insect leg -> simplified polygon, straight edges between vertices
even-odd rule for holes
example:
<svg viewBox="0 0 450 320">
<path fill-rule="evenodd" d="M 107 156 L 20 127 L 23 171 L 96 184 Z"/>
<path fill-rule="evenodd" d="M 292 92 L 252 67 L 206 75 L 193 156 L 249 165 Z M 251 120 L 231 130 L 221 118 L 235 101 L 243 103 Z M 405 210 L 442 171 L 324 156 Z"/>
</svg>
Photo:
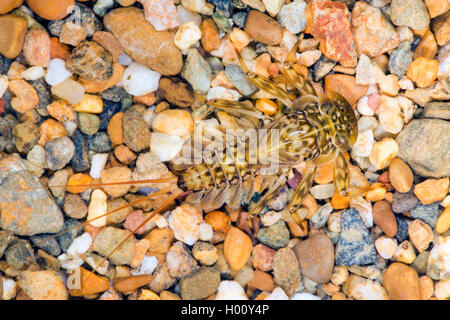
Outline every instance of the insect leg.
<svg viewBox="0 0 450 320">
<path fill-rule="evenodd" d="M 297 188 L 292 196 L 288 206 L 289 211 L 292 213 L 301 205 L 304 198 L 308 192 L 312 185 L 315 174 L 317 170 L 317 166 L 308 163 L 304 175 Z"/>
<path fill-rule="evenodd" d="M 333 179 L 335 187 L 336 192 L 337 192 L 341 195 L 346 195 L 348 191 L 348 169 L 347 162 L 345 158 L 344 153 L 340 152 L 339 152 L 335 160 L 334 167 L 334 171 L 333 175 L 334 175 Z"/>
</svg>

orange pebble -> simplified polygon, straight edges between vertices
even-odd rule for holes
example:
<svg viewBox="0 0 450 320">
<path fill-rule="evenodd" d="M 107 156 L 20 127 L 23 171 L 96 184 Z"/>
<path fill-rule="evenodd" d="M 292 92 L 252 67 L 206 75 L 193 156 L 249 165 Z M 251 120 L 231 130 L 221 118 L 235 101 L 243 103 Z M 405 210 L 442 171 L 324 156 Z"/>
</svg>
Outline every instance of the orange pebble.
<svg viewBox="0 0 450 320">
<path fill-rule="evenodd" d="M 47 142 L 53 139 L 61 137 L 66 136 L 66 132 L 65 128 L 62 124 L 57 121 L 53 119 L 46 119 L 40 126 L 40 132 L 41 136 L 38 142 L 39 146 L 44 146 Z"/>
<path fill-rule="evenodd" d="M 71 176 L 68 181 L 67 184 L 66 190 L 71 193 L 81 193 L 85 191 L 90 187 L 84 185 L 90 185 L 94 182 L 93 181 L 92 177 L 86 174 L 80 173 L 78 173 Z M 80 186 L 83 185 L 85 186 Z"/>
<path fill-rule="evenodd" d="M 204 221 L 212 226 L 213 230 L 217 232 L 221 232 L 226 235 L 231 226 L 231 221 L 229 216 L 224 213 L 220 211 L 213 211 L 209 213 L 204 217 Z"/>
<path fill-rule="evenodd" d="M 334 210 L 335 209 L 345 209 L 349 207 L 349 201 L 350 201 L 349 197 L 343 196 L 336 192 L 335 192 L 331 200 L 331 204 Z"/>
<path fill-rule="evenodd" d="M 53 59 L 57 58 L 63 60 L 67 60 L 70 54 L 70 50 L 68 46 L 67 45 L 60 42 L 58 38 L 52 36 L 51 41 L 51 46 L 50 53 L 51 59 Z"/>
</svg>

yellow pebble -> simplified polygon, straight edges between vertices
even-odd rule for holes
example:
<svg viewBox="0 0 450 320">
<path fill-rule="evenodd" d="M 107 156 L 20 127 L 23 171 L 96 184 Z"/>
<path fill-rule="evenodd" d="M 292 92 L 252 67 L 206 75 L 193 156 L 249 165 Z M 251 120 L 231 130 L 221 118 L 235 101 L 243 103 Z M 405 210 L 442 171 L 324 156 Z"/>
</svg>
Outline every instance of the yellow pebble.
<svg viewBox="0 0 450 320">
<path fill-rule="evenodd" d="M 450 207 L 446 207 L 446 208 L 442 213 L 438 219 L 437 222 L 436 227 L 436 231 L 440 234 L 441 234 L 447 231 L 450 227 Z"/>
<path fill-rule="evenodd" d="M 85 94 L 81 102 L 75 105 L 73 105 L 73 109 L 78 112 L 95 113 L 101 113 L 103 110 L 103 102 L 100 96 L 95 95 Z"/>
<path fill-rule="evenodd" d="M 257 110 L 259 110 L 270 116 L 270 115 L 274 115 L 277 112 L 278 108 L 277 104 L 271 100 L 270 99 L 262 98 L 263 99 L 258 99 L 255 106 Z"/>
<path fill-rule="evenodd" d="M 365 195 L 366 199 L 373 202 L 378 201 L 384 200 L 386 196 L 386 189 L 381 183 L 377 183 L 371 186 L 371 190 L 367 191 Z"/>
<path fill-rule="evenodd" d="M 157 294 L 152 291 L 147 289 L 143 289 L 138 299 L 141 300 L 161 300 L 161 299 Z"/>
</svg>

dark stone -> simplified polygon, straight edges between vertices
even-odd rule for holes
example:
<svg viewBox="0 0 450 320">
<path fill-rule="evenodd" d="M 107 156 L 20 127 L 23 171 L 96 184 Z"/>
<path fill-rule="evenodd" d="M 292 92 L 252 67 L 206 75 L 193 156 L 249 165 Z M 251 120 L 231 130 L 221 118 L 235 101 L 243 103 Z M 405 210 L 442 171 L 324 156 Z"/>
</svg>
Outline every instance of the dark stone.
<svg viewBox="0 0 450 320">
<path fill-rule="evenodd" d="M 235 13 L 232 17 L 233 21 L 238 27 L 243 28 L 244 28 L 245 24 L 248 14 L 248 12 L 244 11 L 243 11 Z"/>
<path fill-rule="evenodd" d="M 52 21 L 48 24 L 47 28 L 51 35 L 59 38 L 60 35 L 64 24 L 65 24 L 66 21 L 64 20 L 55 20 L 57 21 Z"/>
<path fill-rule="evenodd" d="M 217 11 L 212 14 L 212 17 L 218 28 L 225 33 L 230 33 L 232 30 L 232 26 L 227 17 L 224 13 L 223 11 Z"/>
<path fill-rule="evenodd" d="M 107 133 L 103 132 L 99 132 L 93 136 L 89 139 L 89 150 L 98 153 L 106 153 L 111 151 L 111 143 L 107 134 Z"/>
<path fill-rule="evenodd" d="M 75 152 L 71 160 L 71 166 L 75 172 L 85 171 L 90 168 L 88 153 L 89 148 L 88 143 L 87 137 L 78 130 L 77 130 L 72 137 L 72 140 L 75 146 Z"/>
<path fill-rule="evenodd" d="M 401 242 L 405 241 L 408 237 L 408 224 L 405 219 L 396 216 L 397 226 L 397 233 L 393 236 L 399 241 L 397 242 Z"/>
<path fill-rule="evenodd" d="M 32 248 L 28 241 L 20 239 L 13 242 L 8 248 L 5 253 L 6 260 L 10 266 L 17 270 L 24 270 L 32 264 L 34 260 L 34 253 Z"/>
<path fill-rule="evenodd" d="M 2 257 L 9 244 L 16 239 L 17 239 L 11 232 L 0 230 L 0 258 Z"/>
<path fill-rule="evenodd" d="M 216 8 L 216 9 L 220 10 L 224 10 L 228 11 L 231 8 L 232 4 L 232 0 L 208 0 L 208 2 L 212 3 Z"/>
<path fill-rule="evenodd" d="M 97 18 L 95 14 L 91 9 L 84 5 L 77 3 L 74 10 L 73 10 L 71 15 L 64 19 L 64 24 L 67 20 L 72 22 L 76 21 L 80 23 L 82 27 L 84 27 L 88 31 L 88 35 L 93 35 L 97 31 L 102 30 L 103 26 L 102 22 Z"/>
<path fill-rule="evenodd" d="M 15 123 L 11 121 L 8 121 L 8 118 L 4 117 L 0 117 L 0 152 L 1 152 L 7 148 L 12 142 L 13 135 L 12 133 L 12 129 L 15 125 Z"/>
<path fill-rule="evenodd" d="M 341 231 L 338 242 L 336 246 L 335 259 L 335 264 L 348 266 L 355 265 L 366 265 L 373 264 L 376 260 L 377 255 L 373 240 L 358 213 L 356 209 L 351 208 L 344 211 L 341 216 Z"/>
<path fill-rule="evenodd" d="M 80 227 L 79 228 L 75 228 L 62 234 L 57 237 L 58 242 L 63 252 L 67 252 L 67 250 L 72 243 L 75 238 L 79 236 L 83 233 L 83 229 L 84 228 Z M 72 228 L 80 225 L 79 221 L 72 219 L 70 219 L 65 222 L 64 226 L 61 231 L 62 232 L 63 232 Z"/>
<path fill-rule="evenodd" d="M 33 86 L 33 87 L 36 91 L 39 99 L 39 103 L 38 104 L 35 108 L 36 110 L 40 115 L 45 117 L 49 115 L 48 111 L 47 110 L 47 106 L 52 103 L 52 99 L 47 85 L 43 79 L 42 78 L 37 80 L 28 82 Z"/>
<path fill-rule="evenodd" d="M 102 97 L 105 101 L 106 100 L 114 102 L 119 102 L 125 97 L 128 95 L 130 95 L 123 89 L 115 86 L 111 88 L 106 90 L 102 93 Z"/>
<path fill-rule="evenodd" d="M 424 205 L 420 203 L 414 208 L 410 210 L 410 213 L 413 218 L 422 220 L 424 222 L 434 229 L 436 226 L 437 220 L 439 216 L 440 212 L 439 208 L 439 204 L 440 203 L 436 202 L 435 203 Z"/>
<path fill-rule="evenodd" d="M 323 55 L 321 55 L 320 59 L 315 63 L 313 69 L 313 73 L 314 81 L 317 81 L 316 82 L 320 80 L 328 74 L 333 68 L 336 64 L 336 61 L 333 61 L 327 58 Z"/>
<path fill-rule="evenodd" d="M 54 237 L 43 235 L 38 235 L 30 238 L 30 239 L 35 246 L 45 251 L 54 256 L 57 256 L 61 254 L 61 250 L 57 241 Z"/>
<path fill-rule="evenodd" d="M 115 102 L 108 100 L 103 99 L 103 111 L 99 114 L 100 120 L 100 125 L 99 130 L 101 131 L 105 131 L 112 117 L 121 110 L 121 107 L 120 98 L 118 102 Z"/>
<path fill-rule="evenodd" d="M 419 202 L 419 201 L 412 191 L 411 191 L 407 193 L 401 193 L 396 191 L 393 196 L 392 203 L 392 209 L 394 213 L 403 213 L 408 211 L 416 207 Z"/>
</svg>

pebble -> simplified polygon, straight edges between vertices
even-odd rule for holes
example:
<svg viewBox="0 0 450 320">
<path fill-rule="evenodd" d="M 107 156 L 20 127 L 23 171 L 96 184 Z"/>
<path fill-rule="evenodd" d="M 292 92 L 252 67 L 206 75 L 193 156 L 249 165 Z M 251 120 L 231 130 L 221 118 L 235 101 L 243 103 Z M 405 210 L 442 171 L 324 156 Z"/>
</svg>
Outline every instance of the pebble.
<svg viewBox="0 0 450 320">
<path fill-rule="evenodd" d="M 437 178 L 450 175 L 450 164 L 446 164 L 443 159 L 445 159 L 444 150 L 448 149 L 447 141 L 441 138 L 449 129 L 449 124 L 445 121 L 437 119 L 418 119 L 410 122 L 401 133 L 397 136 L 396 140 L 399 146 L 399 157 L 403 159 L 416 172 L 422 176 Z M 417 149 L 424 151 L 422 152 L 416 152 Z M 415 140 L 414 144 L 410 142 Z"/>
<path fill-rule="evenodd" d="M 348 101 L 350 105 L 355 106 L 359 99 L 366 95 L 368 87 L 364 85 L 360 85 L 356 84 L 356 79 L 354 76 L 342 74 L 330 74 L 325 77 L 325 93 L 330 92 L 336 92 L 340 94 Z"/>
<path fill-rule="evenodd" d="M 22 114 L 24 114 L 34 109 L 39 102 L 39 98 L 35 89 L 29 84 L 23 80 L 13 80 L 8 82 L 8 88 L 10 92 L 14 96 L 10 102 L 11 107 L 16 111 Z"/>
<path fill-rule="evenodd" d="M 68 78 L 51 87 L 51 93 L 55 96 L 66 101 L 75 106 L 82 102 L 85 95 L 85 90 L 82 85 L 75 81 Z M 55 70 L 55 72 L 61 72 L 56 70 Z"/>
<path fill-rule="evenodd" d="M 100 189 L 97 189 L 92 192 L 91 197 L 90 203 L 89 203 L 87 219 L 92 226 L 96 227 L 101 227 L 106 225 L 106 216 L 102 215 L 105 215 L 107 211 L 107 194 Z M 90 221 L 95 218 L 97 220 Z"/>
<path fill-rule="evenodd" d="M 440 46 L 444 46 L 448 42 L 450 38 L 449 33 L 449 25 L 450 15 L 448 11 L 446 13 L 438 17 L 432 21 L 431 27 L 436 38 L 437 44 Z"/>
<path fill-rule="evenodd" d="M 87 215 L 88 209 L 84 201 L 83 201 L 79 195 L 73 194 L 67 194 L 64 200 L 64 210 L 65 214 L 71 218 L 75 219 L 79 219 L 83 218 Z"/>
<path fill-rule="evenodd" d="M 250 238 L 243 232 L 239 228 L 232 227 L 228 232 L 225 238 L 224 247 L 224 252 L 225 258 L 228 263 L 233 270 L 239 270 L 245 265 L 251 254 L 252 250 L 252 242 Z"/>
<path fill-rule="evenodd" d="M 0 54 L 9 59 L 13 59 L 17 57 L 22 51 L 27 30 L 28 26 L 26 19 L 20 16 L 7 14 L 0 17 Z"/>
<path fill-rule="evenodd" d="M 378 170 L 382 169 L 388 166 L 389 162 L 396 157 L 399 151 L 399 147 L 395 140 L 391 138 L 384 138 L 378 142 L 374 143 L 369 159 L 370 163 Z"/>
<path fill-rule="evenodd" d="M 395 236 L 397 232 L 397 223 L 394 215 L 391 209 L 391 206 L 389 202 L 385 200 L 381 201 L 377 201 L 373 206 L 373 217 L 375 224 L 379 226 L 382 231 L 389 237 Z"/>
<path fill-rule="evenodd" d="M 27 296 L 34 300 L 68 300 L 68 293 L 63 280 L 56 272 L 49 270 L 44 271 L 25 271 L 21 273 L 20 278 L 18 283 L 20 288 L 22 289 Z"/>
<path fill-rule="evenodd" d="M 439 236 L 433 246 L 428 257 L 426 274 L 434 280 L 444 280 L 450 277 L 450 240 L 450 236 Z"/>
<path fill-rule="evenodd" d="M 372 62 L 369 57 L 364 54 L 361 54 L 356 68 L 356 84 L 363 85 L 368 85 L 380 83 L 384 81 L 385 76 L 383 71 L 379 67 L 376 63 Z"/>
<path fill-rule="evenodd" d="M 134 276 L 131 276 L 123 277 L 115 279 L 113 287 L 118 291 L 124 293 L 130 293 L 137 290 L 139 288 L 148 285 L 153 280 L 153 276 L 149 275 L 138 275 Z"/>
<path fill-rule="evenodd" d="M 438 74 L 439 68 L 439 63 L 437 60 L 431 59 L 424 57 L 419 57 L 412 62 L 409 66 L 407 70 L 407 77 L 416 83 L 417 87 L 422 88 L 426 88 L 432 85 L 436 79 Z"/>
<path fill-rule="evenodd" d="M 259 270 L 264 271 L 269 271 L 272 269 L 272 265 L 273 261 L 276 251 L 262 244 L 258 244 L 253 248 L 252 259 L 252 263 L 253 267 Z"/>
<path fill-rule="evenodd" d="M 202 35 L 200 28 L 193 22 L 189 21 L 179 27 L 174 37 L 174 42 L 177 47 L 181 50 L 185 50 L 197 43 L 200 39 Z"/>
<path fill-rule="evenodd" d="M 192 86 L 193 90 L 201 94 L 205 93 L 209 90 L 212 77 L 212 73 L 210 65 L 207 62 L 200 54 L 197 49 L 191 48 L 188 49 L 187 58 L 181 74 L 184 79 Z"/>
<path fill-rule="evenodd" d="M 182 241 L 188 245 L 193 245 L 198 239 L 199 225 L 203 223 L 202 213 L 196 208 L 186 203 L 173 210 L 169 218 L 169 224 L 174 233 L 176 239 Z"/>
<path fill-rule="evenodd" d="M 300 264 L 301 271 L 304 276 L 318 283 L 324 283 L 330 280 L 332 274 L 334 262 L 334 248 L 329 236 L 319 234 L 301 242 L 293 248 L 293 250 Z"/>
<path fill-rule="evenodd" d="M 218 289 L 221 282 L 220 279 L 220 274 L 218 270 L 211 268 L 202 267 L 194 271 L 181 279 L 179 286 L 180 286 L 180 291 L 181 297 L 185 300 L 194 300 L 203 299 L 208 297 L 215 293 Z"/>
<path fill-rule="evenodd" d="M 412 268 L 404 264 L 395 262 L 389 266 L 386 270 L 383 275 L 383 283 L 386 289 L 390 296 L 394 300 L 420 300 L 419 282 L 419 278 L 417 272 Z"/>
<path fill-rule="evenodd" d="M 192 115 L 188 111 L 180 109 L 167 109 L 156 114 L 152 122 L 152 131 L 173 136 L 177 136 L 183 139 L 183 141 L 187 140 L 194 132 L 194 121 Z M 172 124 L 176 121 L 177 125 L 175 128 Z"/>
<path fill-rule="evenodd" d="M 392 208 L 393 212 L 398 213 L 402 213 L 410 210 L 416 207 L 418 203 L 418 200 L 412 192 L 406 193 L 395 192 L 393 197 L 392 204 Z"/>
<path fill-rule="evenodd" d="M 4 255 L 6 260 L 7 264 L 14 269 L 19 270 L 24 270 L 28 268 L 34 261 L 34 255 L 33 250 L 29 242 L 25 240 L 20 239 L 12 242 L 6 250 Z"/>
<path fill-rule="evenodd" d="M 330 60 L 338 61 L 343 67 L 354 67 L 357 63 L 357 54 L 355 45 L 350 27 L 350 12 L 345 4 L 338 2 L 333 2 L 329 0 L 323 1 L 314 0 L 308 3 L 306 7 L 305 14 L 307 23 L 306 32 L 311 34 L 321 41 L 320 48 L 323 54 Z"/>
<path fill-rule="evenodd" d="M 107 169 L 102 170 L 100 174 L 102 183 L 109 183 L 131 181 L 132 179 L 132 170 L 126 167 L 119 166 L 117 167 L 111 167 Z M 108 186 L 101 187 L 105 192 L 112 197 L 119 197 L 125 195 L 128 191 L 132 185 L 124 185 Z"/>
<path fill-rule="evenodd" d="M 124 72 L 122 82 L 127 93 L 136 96 L 141 96 L 155 91 L 158 89 L 158 85 L 161 75 L 134 61 Z"/>
<path fill-rule="evenodd" d="M 334 184 L 326 184 L 324 185 L 317 185 L 311 188 L 310 192 L 313 197 L 318 200 L 322 200 L 331 198 L 335 192 L 335 189 Z"/>
<path fill-rule="evenodd" d="M 250 288 L 254 288 L 263 291 L 268 292 L 272 292 L 274 288 L 274 280 L 270 274 L 257 270 L 254 271 L 250 269 L 251 272 L 249 278 L 251 279 L 246 283 L 241 280 L 240 284 L 244 286 L 246 284 Z M 244 266 L 243 270 L 247 270 L 246 266 L 245 268 Z M 239 275 L 243 272 L 241 270 L 241 272 Z"/>
<path fill-rule="evenodd" d="M 399 36 L 394 27 L 384 16 L 381 10 L 364 2 L 361 1 L 356 3 L 352 11 L 352 17 L 351 21 L 352 31 L 357 50 L 360 55 L 364 54 L 370 57 L 376 57 L 397 47 L 400 41 Z"/>
<path fill-rule="evenodd" d="M 89 234 L 89 233 L 85 232 L 80 236 L 74 239 L 74 240 L 70 246 L 67 250 L 67 254 L 71 256 L 79 256 L 82 254 L 86 253 L 90 247 L 92 243 L 92 238 Z"/>
<path fill-rule="evenodd" d="M 67 21 L 63 26 L 58 40 L 62 43 L 77 47 L 82 41 L 86 39 L 87 35 L 87 31 L 82 25 L 74 23 L 70 21 Z"/>
<path fill-rule="evenodd" d="M 123 138 L 125 145 L 135 152 L 140 152 L 144 150 L 149 148 L 150 144 L 151 134 L 143 118 L 142 114 L 135 110 L 131 108 L 124 113 L 123 118 L 122 126 Z"/>
<path fill-rule="evenodd" d="M 356 156 L 363 157 L 369 157 L 374 143 L 373 131 L 369 129 L 370 130 L 362 130 L 358 132 L 358 137 L 356 142 L 352 149 L 352 154 Z M 361 98 L 360 101 L 362 100 Z"/>
<path fill-rule="evenodd" d="M 251 10 L 248 15 L 245 26 L 244 30 L 250 37 L 256 41 L 261 42 L 268 45 L 276 45 L 280 44 L 283 36 L 283 28 L 278 22 L 261 12 L 256 10 Z M 270 32 L 267 31 L 270 30 Z"/>
<path fill-rule="evenodd" d="M 423 114 L 425 118 L 436 118 L 445 120 L 449 120 L 450 118 L 450 103 L 440 102 L 430 102 L 425 105 L 424 108 Z"/>
<path fill-rule="evenodd" d="M 233 84 L 239 91 L 242 95 L 246 96 L 250 96 L 257 92 L 258 88 L 249 80 L 247 76 L 240 67 L 234 64 L 230 64 L 225 67 L 225 75 Z"/>
<path fill-rule="evenodd" d="M 449 298 L 450 296 L 450 279 L 444 279 L 446 280 L 442 280 L 436 283 L 434 292 L 437 299 L 441 300 L 445 300 Z"/>
<path fill-rule="evenodd" d="M 95 41 L 83 41 L 74 49 L 66 62 L 66 69 L 71 72 L 89 80 L 108 80 L 113 74 L 113 60 L 111 54 Z"/>
<path fill-rule="evenodd" d="M 397 250 L 393 256 L 394 260 L 400 262 L 404 263 L 409 264 L 413 263 L 416 259 L 416 255 L 413 246 L 410 242 L 406 240 L 399 244 Z"/>
<path fill-rule="evenodd" d="M 197 12 L 203 15 L 210 15 L 213 13 L 214 7 L 212 4 L 208 3 L 204 0 L 182 0 L 181 2 L 182 6 L 191 11 Z"/>
<path fill-rule="evenodd" d="M 217 248 L 210 244 L 206 242 L 197 241 L 192 249 L 192 251 L 194 258 L 204 265 L 209 266 L 213 265 L 217 260 L 218 259 Z"/>
<path fill-rule="evenodd" d="M 425 223 L 418 219 L 417 219 L 412 222 L 409 225 L 408 233 L 410 241 L 412 242 L 414 246 L 420 253 L 426 250 L 432 241 L 434 236 L 433 232 L 429 226 Z"/>
<path fill-rule="evenodd" d="M 170 103 L 176 105 L 180 107 L 187 107 L 191 106 L 194 102 L 194 98 L 192 93 L 187 84 L 178 79 L 170 78 L 161 78 L 159 85 L 159 89 L 162 93 L 165 99 Z"/>
<path fill-rule="evenodd" d="M 390 17 L 393 23 L 397 26 L 407 26 L 414 30 L 422 30 L 426 28 L 430 23 L 430 18 L 428 13 L 427 8 L 422 0 L 392 0 L 390 7 Z"/>
<path fill-rule="evenodd" d="M 268 227 L 261 228 L 256 235 L 257 239 L 262 243 L 274 249 L 278 249 L 283 247 L 287 245 L 289 241 L 289 231 L 284 221 L 279 220 L 279 221 L 272 225 Z"/>
<path fill-rule="evenodd" d="M 413 218 L 416 218 L 422 220 L 433 228 L 435 228 L 439 214 L 439 206 L 437 203 L 433 203 L 428 205 L 419 204 L 414 208 L 410 210 L 410 213 Z"/>
<path fill-rule="evenodd" d="M 35 124 L 30 121 L 26 121 L 26 122 L 15 125 L 12 132 L 17 150 L 21 153 L 26 153 L 30 151 L 34 147 L 38 141 L 40 137 L 39 128 Z"/>
<path fill-rule="evenodd" d="M 9 12 L 18 7 L 22 5 L 23 1 L 24 0 L 5 0 L 0 6 L 0 14 L 4 14 Z"/>
<path fill-rule="evenodd" d="M 47 20 L 58 20 L 62 19 L 68 15 L 72 11 L 68 9 L 75 4 L 75 0 L 51 0 L 47 1 L 41 0 L 28 0 L 27 3 L 31 10 L 38 15 L 43 18 Z"/>
<path fill-rule="evenodd" d="M 421 203 L 425 205 L 435 202 L 443 200 L 447 194 L 449 189 L 449 178 L 433 179 L 428 179 L 418 184 L 414 188 L 414 193 Z"/>
<path fill-rule="evenodd" d="M 173 245 L 167 253 L 166 260 L 167 265 L 170 275 L 175 278 L 182 278 L 189 274 L 193 271 L 198 268 L 196 260 L 192 256 L 186 246 L 180 241 L 178 241 Z"/>
<path fill-rule="evenodd" d="M 394 158 L 391 162 L 389 166 L 389 179 L 391 184 L 397 192 L 405 193 L 411 190 L 413 183 L 413 173 L 409 167 L 404 161 L 399 158 Z"/>
<path fill-rule="evenodd" d="M 349 203 L 351 208 L 353 208 L 357 209 L 359 215 L 363 221 L 364 225 L 368 228 L 374 227 L 373 226 L 373 219 L 372 206 L 369 200 L 365 200 L 362 196 L 357 196 L 355 197 L 351 197 Z"/>
<path fill-rule="evenodd" d="M 101 230 L 95 239 L 94 244 L 94 250 L 100 254 L 105 256 L 111 253 L 114 248 L 130 234 L 128 231 L 120 229 L 113 227 L 108 227 Z M 134 236 L 126 240 L 124 244 L 117 250 L 113 253 L 109 259 L 113 264 L 120 265 L 129 264 L 133 260 L 135 253 L 135 249 Z"/>
<path fill-rule="evenodd" d="M 145 255 L 137 268 L 132 270 L 131 273 L 133 276 L 142 275 L 152 275 L 155 270 L 158 264 L 158 261 L 156 257 L 152 256 Z"/>
<path fill-rule="evenodd" d="M 295 253 L 292 249 L 287 247 L 278 250 L 274 256 L 272 265 L 274 278 L 275 283 L 281 287 L 285 291 L 288 296 L 291 296 L 296 290 L 300 284 L 300 276 L 301 278 L 300 266 Z"/>
<path fill-rule="evenodd" d="M 9 205 L 2 210 L 1 221 L 2 229 L 7 230 L 19 235 L 32 235 L 42 233 L 55 233 L 60 231 L 63 225 L 64 220 L 61 212 L 49 195 L 45 189 L 27 190 L 22 188 L 25 186 L 30 187 L 41 186 L 39 180 L 28 172 L 25 167 L 23 162 L 18 155 L 11 155 L 0 160 L 0 177 L 3 177 L 2 192 L 0 196 L 0 201 Z M 28 210 L 23 210 L 23 205 L 27 206 Z M 20 182 L 17 176 L 20 174 Z"/>
<path fill-rule="evenodd" d="M 436 224 L 436 232 L 440 234 L 442 234 L 447 231 L 450 227 L 450 207 L 446 207 L 445 209 L 439 217 Z"/>
<path fill-rule="evenodd" d="M 21 75 L 23 79 L 29 81 L 33 81 L 38 79 L 44 76 L 44 71 L 42 67 L 43 66 L 33 66 L 35 67 L 31 67 L 24 71 L 23 71 Z"/>
<path fill-rule="evenodd" d="M 53 139 L 46 143 L 44 147 L 47 161 L 47 167 L 52 170 L 59 170 L 65 167 L 71 160 L 74 154 L 75 147 L 71 139 L 66 136 Z"/>
<path fill-rule="evenodd" d="M 358 300 L 389 300 L 389 296 L 386 291 L 384 287 L 377 282 L 355 275 L 350 275 L 348 279 L 344 284 L 342 288 L 343 293 L 352 298 Z"/>
<path fill-rule="evenodd" d="M 375 246 L 378 253 L 383 259 L 391 259 L 392 257 L 396 252 L 398 247 L 397 242 L 396 240 L 390 237 L 385 236 L 381 236 L 375 240 Z"/>
<path fill-rule="evenodd" d="M 66 219 L 66 220 L 62 229 L 61 228 L 61 232 L 65 231 L 67 232 L 63 233 L 57 237 L 58 242 L 63 252 L 67 252 L 67 250 L 75 238 L 79 236 L 83 233 L 83 229 L 79 228 L 75 228 L 79 226 L 79 221 L 78 221 L 71 219 Z M 70 231 L 68 230 L 71 229 Z"/>
<path fill-rule="evenodd" d="M 347 209 L 342 213 L 341 224 L 341 231 L 338 242 L 336 247 L 335 260 L 336 265 L 365 265 L 373 263 L 376 258 L 376 251 L 371 237 L 363 222 L 355 209 Z"/>
<path fill-rule="evenodd" d="M 180 50 L 173 44 L 173 34 L 169 31 L 158 31 L 153 28 L 152 25 L 145 20 L 142 10 L 132 7 L 115 9 L 109 12 L 104 18 L 104 24 L 106 28 L 112 32 L 122 45 L 126 54 L 135 61 L 163 75 L 174 75 L 179 73 L 182 67 L 182 56 Z"/>
<path fill-rule="evenodd" d="M 234 281 L 222 280 L 224 281 L 221 281 L 218 287 L 217 292 L 215 299 L 216 300 L 248 300 L 248 298 L 245 293 L 243 288 L 242 287 L 238 282 Z"/>
<path fill-rule="evenodd" d="M 281 8 L 277 17 L 278 22 L 292 34 L 297 34 L 303 31 L 306 27 L 306 22 L 305 11 L 306 3 L 301 0 L 297 0 L 287 4 L 282 4 Z M 275 13 L 270 15 L 275 16 Z"/>
</svg>

